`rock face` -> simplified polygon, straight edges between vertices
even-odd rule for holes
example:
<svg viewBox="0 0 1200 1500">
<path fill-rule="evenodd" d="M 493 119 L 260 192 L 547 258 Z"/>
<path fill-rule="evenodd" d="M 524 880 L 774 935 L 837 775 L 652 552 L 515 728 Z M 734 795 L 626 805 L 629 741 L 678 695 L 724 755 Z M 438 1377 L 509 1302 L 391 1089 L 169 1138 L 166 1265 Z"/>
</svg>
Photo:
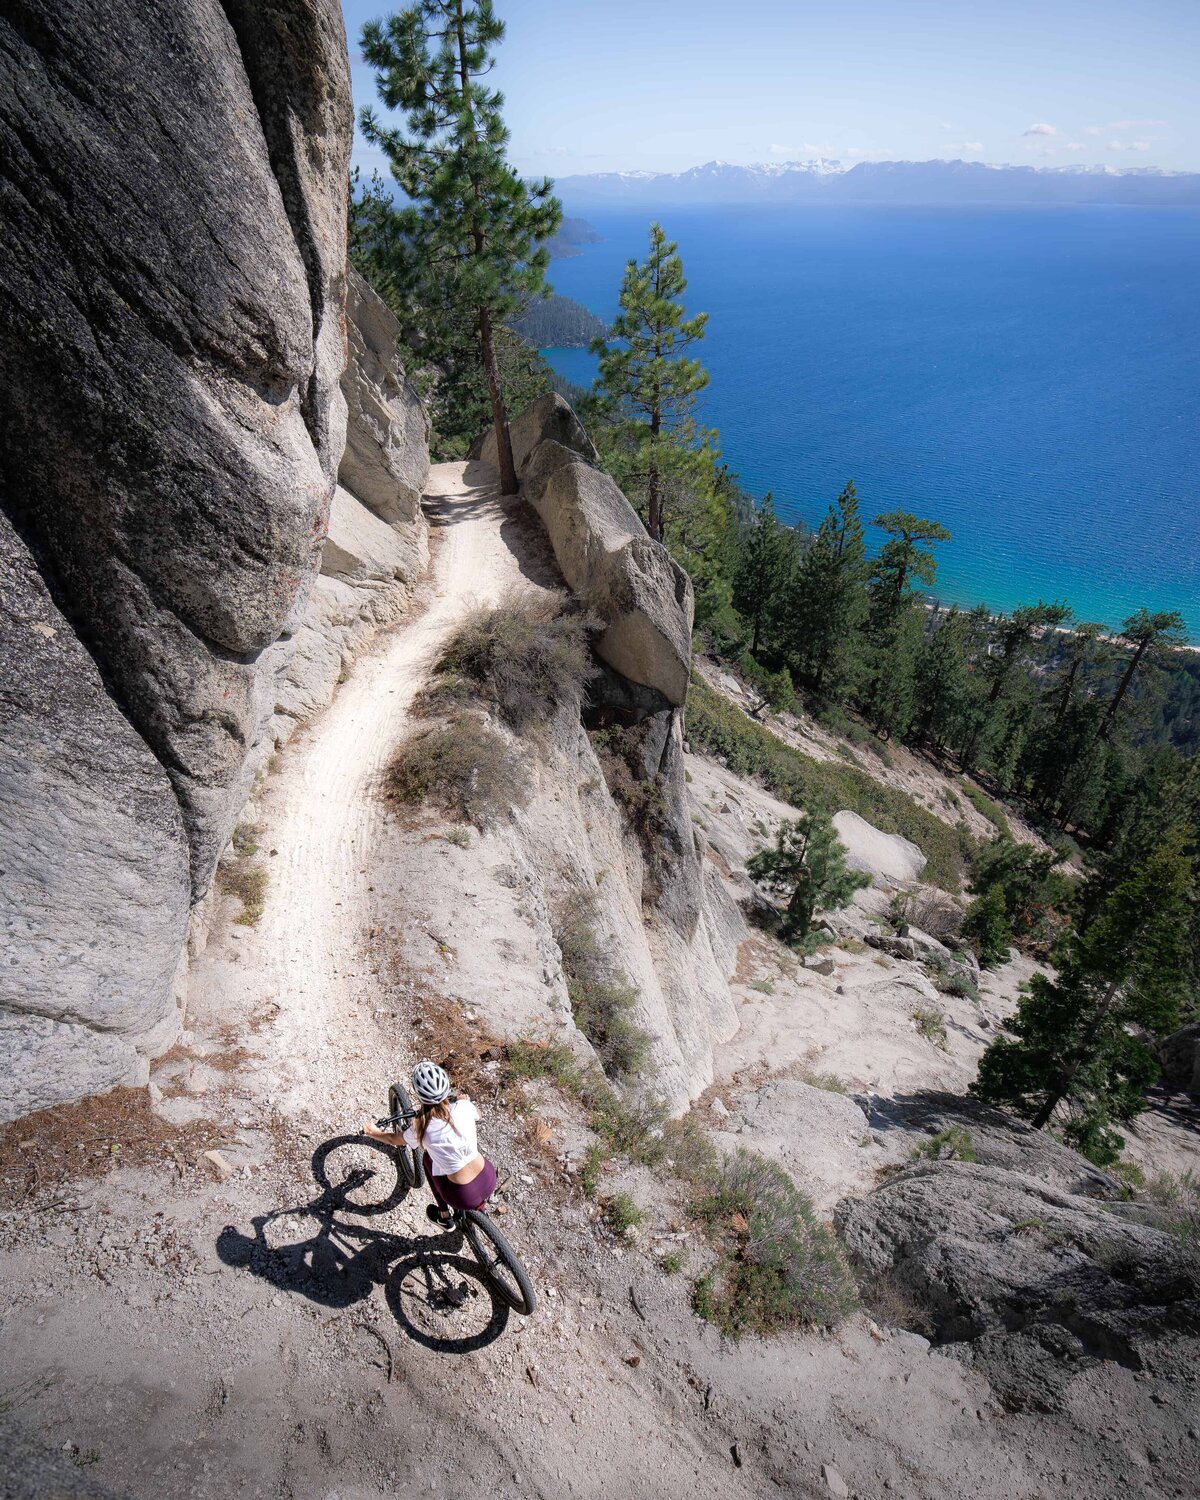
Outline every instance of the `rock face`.
<svg viewBox="0 0 1200 1500">
<path fill-rule="evenodd" d="M 1200 1022 L 1191 1022 L 1157 1043 L 1157 1049 L 1162 1068 L 1164 1080 L 1168 1087 L 1200 1097 Z"/>
<path fill-rule="evenodd" d="M 657 690 L 672 707 L 684 703 L 689 679 L 694 605 L 690 580 L 661 546 L 650 539 L 635 512 L 613 480 L 573 450 L 549 437 L 537 445 L 522 473 L 523 493 L 545 525 L 557 563 L 567 583 L 605 625 L 595 647 L 601 658 L 631 682 Z"/>
<path fill-rule="evenodd" d="M 392 313 L 355 270 L 349 276 L 347 309 L 350 356 L 341 382 L 348 413 L 346 444 L 338 473 L 339 483 L 384 522 L 404 528 L 419 520 L 421 499 L 429 474 L 429 420 L 408 379 L 396 353 L 401 328 Z"/>
<path fill-rule="evenodd" d="M 557 393 L 551 392 L 539 398 L 522 411 L 510 424 L 510 434 L 515 466 L 519 474 L 525 469 L 535 449 L 542 441 L 551 440 L 573 451 L 594 465 L 598 460 L 597 450 L 570 405 Z M 489 429 L 472 447 L 471 456 L 498 467 L 498 452 L 494 429 Z"/>
<path fill-rule="evenodd" d="M 4 850 L 0 892 L 0 1049 L 0 1119 L 145 1077 L 145 1058 L 170 1040 L 175 1027 L 172 980 L 189 916 L 188 850 L 180 810 L 162 767 L 106 694 L 95 664 L 51 600 L 29 554 L 5 518 L 0 517 L 0 846 Z"/>
<path fill-rule="evenodd" d="M 1200 1285 L 1183 1245 L 1172 1236 L 1109 1205 L 1051 1186 L 1032 1173 L 958 1161 L 937 1161 L 917 1165 L 864 1199 L 844 1200 L 837 1209 L 838 1225 L 852 1254 L 869 1275 L 888 1276 L 913 1299 L 936 1342 L 981 1368 L 1009 1407 L 1057 1410 L 1063 1405 L 1071 1380 L 1102 1358 L 1141 1370 L 1156 1339 L 1200 1333 Z"/>
<path fill-rule="evenodd" d="M 352 116 L 344 32 L 337 0 L 199 0 L 185 7 L 115 0 L 30 0 L 0 20 L 0 136 L 4 143 L 0 196 L 7 232 L 0 282 L 5 369 L 0 445 L 1 499 L 123 712 L 167 771 L 188 829 L 194 890 L 203 890 L 247 788 L 253 754 L 271 718 L 280 639 L 297 625 L 317 565 L 344 434 L 345 176 Z"/>
<path fill-rule="evenodd" d="M 847 850 L 850 868 L 870 874 L 876 884 L 905 885 L 919 880 L 927 859 L 913 842 L 899 835 L 883 833 L 854 812 L 843 810 L 832 818 L 835 830 Z"/>
<path fill-rule="evenodd" d="M 352 115 L 343 22 L 337 0 L 196 0 L 184 7 L 126 0 L 24 0 L 0 19 L 0 203 L 7 232 L 0 267 L 0 563 L 4 572 L 0 632 L 0 920 L 2 924 L 0 1118 L 137 1079 L 178 1030 L 175 994 L 190 901 L 204 892 L 257 768 L 298 721 L 328 701 L 350 657 L 376 627 L 399 614 L 428 555 L 419 495 L 428 470 L 427 420 L 395 350 L 396 321 L 357 277 L 349 289 L 352 366 L 347 370 L 345 195 Z"/>
</svg>

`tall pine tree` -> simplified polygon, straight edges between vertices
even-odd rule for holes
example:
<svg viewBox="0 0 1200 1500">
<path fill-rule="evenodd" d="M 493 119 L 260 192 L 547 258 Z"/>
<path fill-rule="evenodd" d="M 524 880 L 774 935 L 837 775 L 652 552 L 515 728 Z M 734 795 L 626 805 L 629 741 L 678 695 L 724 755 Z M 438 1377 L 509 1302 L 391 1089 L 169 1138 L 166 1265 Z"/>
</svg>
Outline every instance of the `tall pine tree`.
<svg viewBox="0 0 1200 1500">
<path fill-rule="evenodd" d="M 788 652 L 795 673 L 819 695 L 840 696 L 852 682 L 860 632 L 867 615 L 868 603 L 866 589 L 867 568 L 864 535 L 856 489 L 851 480 L 832 504 L 802 559 L 786 612 Z"/>
<path fill-rule="evenodd" d="M 385 20 L 366 24 L 361 41 L 364 59 L 378 71 L 378 95 L 385 107 L 403 112 L 406 129 L 388 127 L 368 108 L 359 119 L 364 138 L 383 149 L 399 186 L 411 202 L 403 211 L 393 276 L 404 284 L 422 311 L 431 352 L 436 359 L 440 343 L 452 347 L 465 310 L 470 318 L 489 394 L 503 493 L 516 493 L 517 485 L 497 351 L 497 326 L 530 297 L 544 294 L 548 254 L 543 245 L 561 225 L 562 211 L 548 179 L 528 185 L 511 169 L 504 154 L 509 138 L 502 119 L 503 96 L 483 81 L 494 65 L 493 49 L 505 33 L 490 0 L 422 0 Z"/>
<path fill-rule="evenodd" d="M 743 536 L 733 583 L 733 604 L 750 624 L 752 634 L 750 651 L 757 656 L 763 644 L 764 632 L 770 637 L 770 645 L 775 646 L 776 627 L 781 609 L 788 597 L 795 577 L 799 550 L 799 540 L 795 531 L 779 522 L 774 512 L 772 496 L 768 493 Z"/>
<path fill-rule="evenodd" d="M 868 593 L 870 603 L 868 641 L 861 690 L 862 707 L 877 731 L 886 737 L 906 733 L 916 711 L 916 668 L 924 637 L 924 611 L 916 609 L 916 585 L 931 585 L 936 579 L 936 561 L 928 543 L 950 540 L 950 532 L 938 523 L 896 510 L 877 516 L 874 523 L 889 534 L 871 570 Z"/>
<path fill-rule="evenodd" d="M 619 296 L 620 311 L 611 328 L 611 340 L 597 339 L 591 348 L 600 357 L 595 401 L 601 413 L 616 426 L 600 436 L 607 465 L 630 497 L 642 503 L 648 531 L 655 540 L 664 541 L 668 500 L 675 488 L 712 485 L 712 457 L 707 435 L 698 429 L 695 418 L 695 397 L 709 382 L 700 361 L 685 352 L 703 338 L 708 314 L 687 318 L 681 300 L 687 285 L 677 244 L 668 240 L 659 224 L 651 224 L 648 260 L 627 263 Z"/>
</svg>

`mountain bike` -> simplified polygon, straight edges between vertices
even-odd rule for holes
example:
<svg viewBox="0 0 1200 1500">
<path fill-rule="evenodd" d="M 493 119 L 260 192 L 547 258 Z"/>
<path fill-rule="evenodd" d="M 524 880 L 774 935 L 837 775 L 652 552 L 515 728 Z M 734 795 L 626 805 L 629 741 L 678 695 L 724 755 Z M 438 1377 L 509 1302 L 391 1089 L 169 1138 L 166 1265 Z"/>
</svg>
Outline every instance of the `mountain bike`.
<svg viewBox="0 0 1200 1500">
<path fill-rule="evenodd" d="M 461 1234 L 497 1295 L 513 1310 L 525 1316 L 531 1315 L 536 1306 L 536 1297 L 528 1275 L 519 1257 L 493 1222 L 481 1209 L 450 1209 L 454 1219 L 449 1231 Z M 404 1086 L 396 1083 L 390 1086 L 388 1099 L 389 1115 L 376 1121 L 379 1130 L 401 1131 L 411 1124 L 417 1112 Z M 401 1179 L 412 1188 L 423 1185 L 425 1178 L 422 1154 L 419 1149 L 405 1146 L 395 1150 Z"/>
</svg>

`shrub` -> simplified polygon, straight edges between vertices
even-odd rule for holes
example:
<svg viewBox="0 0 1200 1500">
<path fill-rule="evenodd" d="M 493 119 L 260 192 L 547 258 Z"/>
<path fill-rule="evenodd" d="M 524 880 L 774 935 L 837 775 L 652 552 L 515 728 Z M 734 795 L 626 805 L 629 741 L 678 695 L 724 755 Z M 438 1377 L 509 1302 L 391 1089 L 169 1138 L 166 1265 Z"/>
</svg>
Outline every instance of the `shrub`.
<svg viewBox="0 0 1200 1500">
<path fill-rule="evenodd" d="M 626 727 L 616 725 L 590 731 L 590 739 L 599 759 L 605 782 L 613 798 L 623 810 L 629 824 L 639 839 L 646 864 L 646 895 L 653 900 L 661 887 L 662 865 L 678 850 L 678 836 L 672 825 L 666 794 L 666 778 L 660 773 L 645 775 L 643 745 L 649 726 L 643 725 Z"/>
<path fill-rule="evenodd" d="M 663 1254 L 660 1261 L 661 1268 L 668 1275 L 675 1275 L 683 1268 L 684 1258 L 681 1252 L 673 1250 Z"/>
<path fill-rule="evenodd" d="M 856 1310 L 857 1298 L 854 1283 L 834 1233 L 817 1220 L 810 1198 L 795 1186 L 782 1167 L 759 1155 L 740 1150 L 725 1162 L 713 1191 L 694 1204 L 695 1215 L 721 1233 L 726 1247 L 717 1268 L 696 1283 L 693 1302 L 697 1312 L 732 1337 L 746 1331 L 766 1334 L 801 1325 L 833 1326 Z"/>
<path fill-rule="evenodd" d="M 219 872 L 221 890 L 237 897 L 241 903 L 241 909 L 234 920 L 238 925 L 254 926 L 262 916 L 268 880 L 267 870 L 263 866 L 252 864 L 245 856 Z"/>
<path fill-rule="evenodd" d="M 959 939 L 965 915 L 960 905 L 945 893 L 926 887 L 897 892 L 889 908 L 889 915 L 894 925 L 905 924 L 915 926 L 944 943 L 953 944 Z"/>
<path fill-rule="evenodd" d="M 265 867 L 252 862 L 259 849 L 258 836 L 264 831 L 261 824 L 237 823 L 231 837 L 234 859 L 219 866 L 216 879 L 222 892 L 237 897 L 242 907 L 234 920 L 238 925 L 251 926 L 256 924 L 263 914 L 269 875 Z"/>
<path fill-rule="evenodd" d="M 1008 918 L 1004 892 L 1000 885 L 992 885 L 972 902 L 963 923 L 962 934 L 971 944 L 982 967 L 992 968 L 1008 961 L 1014 934 Z"/>
<path fill-rule="evenodd" d="M 978 1158 L 974 1149 L 971 1135 L 962 1126 L 951 1126 L 938 1133 L 922 1144 L 913 1148 L 911 1155 L 913 1160 L 926 1159 L 934 1160 L 955 1159 L 967 1162 L 976 1162 Z"/>
<path fill-rule="evenodd" d="M 473 715 L 463 711 L 444 723 L 415 733 L 402 744 L 385 775 L 386 792 L 401 802 L 419 805 L 429 800 L 481 829 L 529 799 L 528 781 L 505 740 Z"/>
<path fill-rule="evenodd" d="M 884 832 L 901 834 L 915 842 L 927 858 L 927 879 L 949 891 L 958 891 L 974 841 L 920 806 L 907 793 L 883 785 L 859 769 L 833 762 L 819 762 L 782 741 L 697 677 L 693 679 L 688 698 L 686 725 L 690 743 L 724 759 L 735 773 L 758 776 L 771 791 L 794 806 L 807 809 L 823 807 L 832 813 L 842 809 L 853 810 Z"/>
<path fill-rule="evenodd" d="M 1153 1219 L 1156 1224 L 1179 1241 L 1190 1254 L 1200 1257 L 1200 1176 L 1190 1169 L 1180 1174 L 1165 1172 L 1156 1174 L 1146 1183 L 1145 1196 L 1154 1207 Z"/>
<path fill-rule="evenodd" d="M 664 1159 L 677 1177 L 693 1186 L 711 1191 L 720 1171 L 721 1160 L 706 1131 L 698 1119 L 690 1113 L 679 1118 L 666 1121 L 662 1128 L 659 1142 Z"/>
<path fill-rule="evenodd" d="M 627 1192 L 620 1192 L 607 1199 L 603 1208 L 603 1218 L 608 1227 L 616 1234 L 627 1237 L 644 1221 L 645 1215 Z"/>
<path fill-rule="evenodd" d="M 964 781 L 962 787 L 964 794 L 979 813 L 992 823 L 1002 838 L 1012 839 L 1011 825 L 1003 808 L 972 782 Z"/>
<path fill-rule="evenodd" d="M 596 1196 L 599 1186 L 600 1177 L 604 1162 L 604 1152 L 598 1144 L 593 1143 L 587 1148 L 580 1176 L 580 1185 L 585 1196 L 590 1199 Z"/>
<path fill-rule="evenodd" d="M 796 1069 L 796 1075 L 799 1080 L 809 1086 L 825 1091 L 845 1095 L 849 1093 L 846 1084 L 834 1074 L 815 1071 L 805 1066 Z"/>
<path fill-rule="evenodd" d="M 560 949 L 574 1021 L 594 1047 L 606 1074 L 623 1081 L 637 1074 L 648 1056 L 652 1037 L 632 1019 L 639 993 L 619 972 L 603 952 L 595 930 L 595 904 L 592 896 L 582 893 L 570 898 L 560 909 L 555 933 Z"/>
<path fill-rule="evenodd" d="M 504 721 L 518 734 L 544 726 L 562 704 L 579 705 L 586 682 L 595 673 L 588 641 L 590 621 L 582 614 L 570 612 L 565 597 L 528 594 L 513 590 L 496 607 L 476 609 L 455 632 L 438 663 L 437 672 L 446 679 L 445 690 L 454 696 L 462 692 L 458 684 L 469 683 L 491 698 Z"/>
<path fill-rule="evenodd" d="M 931 1007 L 918 1007 L 912 1013 L 912 1018 L 921 1034 L 941 1049 L 947 1050 L 947 1031 L 944 1015 L 939 1011 Z"/>
<path fill-rule="evenodd" d="M 936 954 L 923 960 L 926 971 L 941 993 L 952 994 L 979 1003 L 981 997 L 979 989 L 970 975 L 945 957 Z"/>
<path fill-rule="evenodd" d="M 573 1093 L 580 1087 L 582 1067 L 569 1046 L 561 1042 L 519 1038 L 507 1044 L 505 1050 L 508 1079 L 515 1082 L 531 1081 L 548 1077 L 566 1091 Z"/>
</svg>

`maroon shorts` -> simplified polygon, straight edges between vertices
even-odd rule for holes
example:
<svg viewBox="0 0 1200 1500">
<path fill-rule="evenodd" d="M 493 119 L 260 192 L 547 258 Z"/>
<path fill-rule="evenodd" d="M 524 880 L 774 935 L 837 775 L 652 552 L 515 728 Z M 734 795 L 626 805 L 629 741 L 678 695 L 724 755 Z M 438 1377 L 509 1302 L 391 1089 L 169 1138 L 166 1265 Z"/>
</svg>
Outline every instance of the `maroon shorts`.
<svg viewBox="0 0 1200 1500">
<path fill-rule="evenodd" d="M 428 1152 L 424 1152 L 423 1157 L 426 1176 L 435 1199 L 442 1207 L 456 1210 L 480 1208 L 491 1196 L 496 1189 L 497 1175 L 494 1165 L 487 1159 L 482 1171 L 471 1181 L 465 1184 L 456 1183 L 446 1176 L 438 1176 L 433 1173 L 431 1160 Z"/>
</svg>

